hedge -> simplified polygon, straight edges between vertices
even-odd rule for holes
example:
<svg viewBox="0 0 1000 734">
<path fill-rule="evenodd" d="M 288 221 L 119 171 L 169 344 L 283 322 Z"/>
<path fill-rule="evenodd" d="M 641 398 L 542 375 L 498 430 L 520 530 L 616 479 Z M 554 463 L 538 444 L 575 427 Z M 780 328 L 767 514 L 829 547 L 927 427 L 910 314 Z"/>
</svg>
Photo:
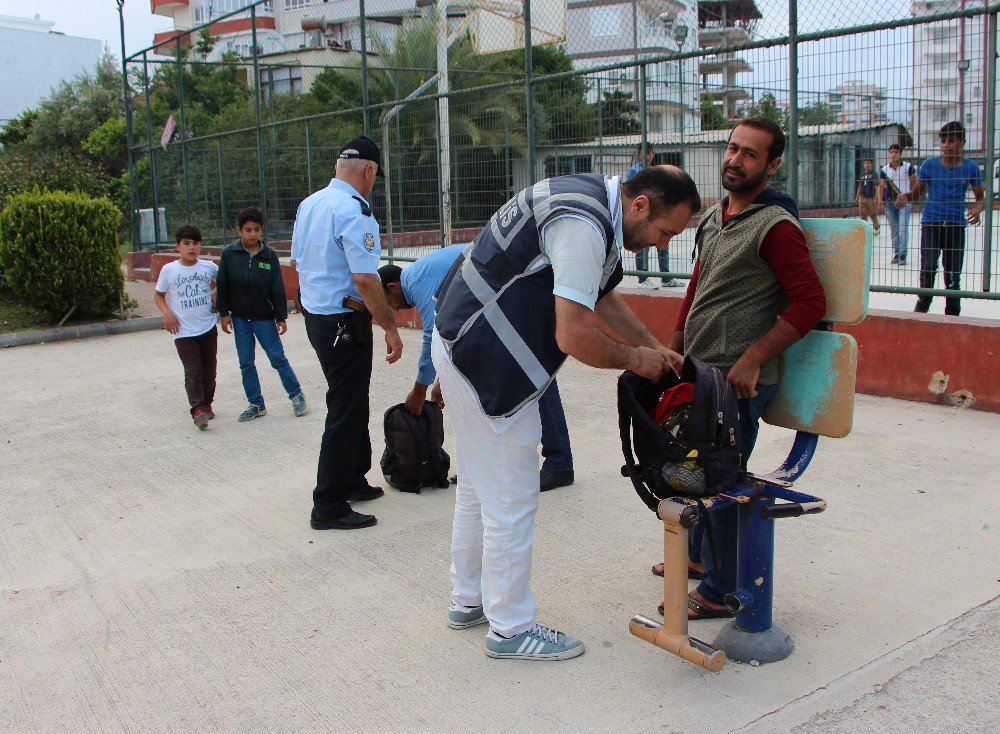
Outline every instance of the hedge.
<svg viewBox="0 0 1000 734">
<path fill-rule="evenodd" d="M 35 189 L 7 198 L 0 216 L 0 264 L 6 283 L 23 303 L 46 311 L 54 321 L 72 310 L 75 316 L 98 316 L 108 314 L 117 309 L 123 296 L 124 282 L 115 235 L 122 214 L 107 198 L 93 198 L 81 193 Z"/>
</svg>

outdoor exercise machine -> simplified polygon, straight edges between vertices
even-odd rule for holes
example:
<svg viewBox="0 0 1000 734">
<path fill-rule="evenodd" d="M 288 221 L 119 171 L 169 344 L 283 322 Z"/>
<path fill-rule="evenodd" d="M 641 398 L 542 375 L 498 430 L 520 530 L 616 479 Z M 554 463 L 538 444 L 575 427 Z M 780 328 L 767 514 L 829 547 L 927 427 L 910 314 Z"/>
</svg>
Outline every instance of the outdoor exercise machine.
<svg viewBox="0 0 1000 734">
<path fill-rule="evenodd" d="M 852 426 L 857 364 L 857 345 L 852 336 L 832 331 L 833 323 L 859 324 L 867 315 L 873 238 L 871 225 L 857 220 L 805 219 L 800 221 L 827 300 L 827 312 L 817 328 L 787 350 L 779 359 L 780 384 L 776 395 L 762 416 L 765 422 L 797 431 L 789 455 L 779 468 L 767 475 L 742 474 L 739 482 L 732 490 L 704 499 L 708 511 L 736 503 L 738 518 L 737 587 L 724 601 L 735 618 L 723 627 L 711 645 L 688 634 L 688 533 L 700 515 L 693 501 L 677 498 L 660 501 L 656 511 L 664 527 L 664 622 L 641 615 L 632 617 L 629 627 L 631 633 L 688 661 L 712 671 L 722 670 L 727 658 L 741 662 L 771 663 L 786 658 L 794 647 L 790 635 L 772 619 L 775 520 L 822 512 L 826 506 L 824 499 L 792 489 L 793 483 L 805 473 L 815 453 L 820 436 L 839 438 L 848 435 Z"/>
</svg>

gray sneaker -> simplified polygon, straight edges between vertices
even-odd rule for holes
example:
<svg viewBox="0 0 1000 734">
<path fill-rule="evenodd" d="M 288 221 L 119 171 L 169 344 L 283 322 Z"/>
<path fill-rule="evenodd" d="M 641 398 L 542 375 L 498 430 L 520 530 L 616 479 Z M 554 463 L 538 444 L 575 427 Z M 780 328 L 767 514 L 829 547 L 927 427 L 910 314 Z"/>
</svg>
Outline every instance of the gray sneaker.
<svg viewBox="0 0 1000 734">
<path fill-rule="evenodd" d="M 487 622 L 482 605 L 474 607 L 466 607 L 453 602 L 448 615 L 448 624 L 453 629 L 463 629 L 483 624 Z"/>
<path fill-rule="evenodd" d="M 502 638 L 491 631 L 486 640 L 486 655 L 495 658 L 509 658 L 531 660 L 567 660 L 581 655 L 585 652 L 584 644 L 580 641 L 536 622 L 530 629 L 509 639 Z"/>
<path fill-rule="evenodd" d="M 292 398 L 292 405 L 294 414 L 296 417 L 300 417 L 304 415 L 309 411 L 304 396 L 301 392 L 299 394 Z"/>
<path fill-rule="evenodd" d="M 266 407 L 262 405 L 249 404 L 247 408 L 239 415 L 238 420 L 240 422 L 245 422 L 253 420 L 258 417 L 266 415 Z"/>
</svg>

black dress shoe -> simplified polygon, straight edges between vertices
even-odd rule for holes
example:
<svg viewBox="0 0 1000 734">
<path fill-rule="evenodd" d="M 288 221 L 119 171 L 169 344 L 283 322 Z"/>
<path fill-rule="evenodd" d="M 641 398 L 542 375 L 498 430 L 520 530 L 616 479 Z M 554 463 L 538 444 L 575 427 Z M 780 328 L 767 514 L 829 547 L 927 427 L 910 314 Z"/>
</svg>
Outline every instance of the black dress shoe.
<svg viewBox="0 0 1000 734">
<path fill-rule="evenodd" d="M 540 491 L 544 492 L 550 490 L 560 487 L 568 486 L 574 483 L 574 470 L 554 471 L 543 469 L 540 472 Z"/>
<path fill-rule="evenodd" d="M 376 499 L 384 495 L 384 490 L 379 487 L 375 487 L 366 484 L 347 497 L 348 501 L 353 502 L 366 501 Z"/>
<path fill-rule="evenodd" d="M 373 526 L 378 522 L 375 516 L 356 512 L 352 510 L 347 514 L 338 518 L 325 518 L 314 514 L 311 518 L 311 525 L 312 529 L 320 530 L 335 529 L 357 529 Z"/>
</svg>

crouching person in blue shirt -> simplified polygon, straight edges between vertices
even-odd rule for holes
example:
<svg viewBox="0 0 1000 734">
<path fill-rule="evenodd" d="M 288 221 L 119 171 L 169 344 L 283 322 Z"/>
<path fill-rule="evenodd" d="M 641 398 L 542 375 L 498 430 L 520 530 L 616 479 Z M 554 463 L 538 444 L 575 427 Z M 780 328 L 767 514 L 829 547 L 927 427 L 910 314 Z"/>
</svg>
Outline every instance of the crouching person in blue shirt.
<svg viewBox="0 0 1000 734">
<path fill-rule="evenodd" d="M 435 381 L 436 372 L 431 357 L 431 341 L 434 324 L 434 297 L 451 267 L 467 245 L 452 245 L 423 256 L 404 269 L 392 264 L 383 266 L 378 271 L 387 301 L 395 311 L 417 307 L 422 322 L 423 340 L 416 380 L 404 403 L 407 411 L 419 416 L 431 385 L 431 400 L 444 408 L 439 383 Z M 557 384 L 554 379 L 539 401 L 539 410 L 542 430 L 541 439 L 543 462 L 540 474 L 540 492 L 571 485 L 574 481 L 573 462 L 568 430 Z"/>
<path fill-rule="evenodd" d="M 634 253 L 651 245 L 663 250 L 701 207 L 694 181 L 677 167 L 653 165 L 625 182 L 590 173 L 541 180 L 506 203 L 455 261 L 438 292 L 431 352 L 454 429 L 458 475 L 452 541 L 450 626 L 457 629 L 489 623 L 485 652 L 489 657 L 537 660 L 564 660 L 583 654 L 583 642 L 539 622 L 530 582 L 535 518 L 539 500 L 538 445 L 542 434 L 538 403 L 568 355 L 592 367 L 631 371 L 655 381 L 671 369 L 681 369 L 682 357 L 659 342 L 613 289 L 622 281 L 622 248 Z M 616 335 L 613 339 L 597 326 L 596 317 Z"/>
</svg>

